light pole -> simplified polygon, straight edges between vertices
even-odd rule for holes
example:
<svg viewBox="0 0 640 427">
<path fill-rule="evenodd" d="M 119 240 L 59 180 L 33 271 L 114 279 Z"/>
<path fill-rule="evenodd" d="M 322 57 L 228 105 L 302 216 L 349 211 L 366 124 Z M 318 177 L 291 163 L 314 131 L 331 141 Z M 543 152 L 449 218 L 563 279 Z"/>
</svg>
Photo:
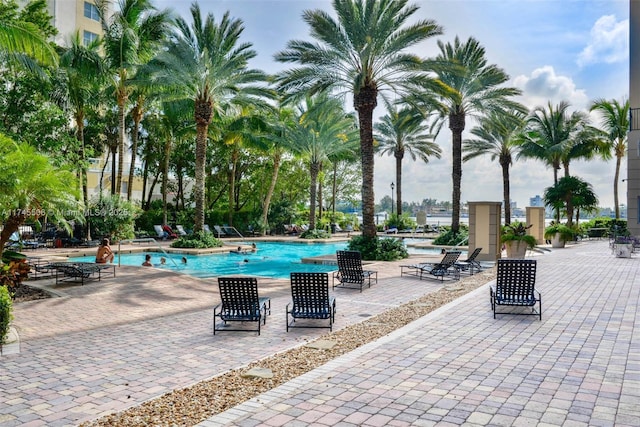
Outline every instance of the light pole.
<svg viewBox="0 0 640 427">
<path fill-rule="evenodd" d="M 394 213 L 394 190 L 395 186 L 393 182 L 390 184 L 391 190 L 391 202 L 392 200 L 391 209 L 391 215 L 395 214 Z"/>
</svg>

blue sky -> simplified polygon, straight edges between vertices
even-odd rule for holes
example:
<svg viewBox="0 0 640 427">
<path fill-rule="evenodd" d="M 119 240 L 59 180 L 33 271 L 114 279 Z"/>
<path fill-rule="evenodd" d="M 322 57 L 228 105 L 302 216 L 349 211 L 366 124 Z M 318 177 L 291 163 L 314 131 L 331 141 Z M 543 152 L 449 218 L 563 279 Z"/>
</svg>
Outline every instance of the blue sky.
<svg viewBox="0 0 640 427">
<path fill-rule="evenodd" d="M 628 32 L 629 0 L 420 0 L 412 2 L 420 7 L 415 17 L 421 19 L 433 19 L 444 28 L 444 34 L 413 49 L 415 53 L 427 57 L 438 53 L 436 41 L 452 42 L 457 35 L 462 41 L 473 35 L 485 49 L 489 62 L 503 68 L 511 78 L 509 84 L 524 91 L 520 101 L 530 108 L 566 100 L 576 109 L 585 109 L 595 98 L 628 99 Z M 308 9 L 332 10 L 330 0 L 200 0 L 202 13 L 212 12 L 217 19 L 228 10 L 232 17 L 241 19 L 245 25 L 243 40 L 251 43 L 258 54 L 251 66 L 273 74 L 287 65 L 274 62 L 273 55 L 284 48 L 290 39 L 310 40 L 306 23 L 301 18 L 302 11 Z M 437 140 L 443 151 L 442 159 L 433 159 L 427 164 L 414 162 L 405 158 L 403 165 L 403 201 L 420 201 L 425 198 L 451 200 L 450 132 L 445 126 Z M 462 201 L 499 201 L 503 198 L 500 166 L 487 157 L 473 160 L 463 164 Z M 538 161 L 517 161 L 511 168 L 511 195 L 519 207 L 527 206 L 530 197 L 540 194 L 553 183 L 553 172 Z M 577 161 L 571 164 L 571 173 L 592 183 L 602 206 L 613 207 L 613 185 L 614 163 Z M 375 186 L 376 202 L 390 193 L 391 177 L 395 176 L 395 164 L 392 156 L 375 158 Z M 179 0 L 157 0 L 153 3 L 160 8 L 171 8 L 190 22 L 190 2 Z M 622 202 L 626 201 L 626 182 L 620 182 L 620 196 Z M 377 117 L 385 114 L 380 103 L 375 112 Z M 621 176 L 626 177 L 625 163 Z M 467 123 L 468 130 L 474 123 Z"/>
</svg>

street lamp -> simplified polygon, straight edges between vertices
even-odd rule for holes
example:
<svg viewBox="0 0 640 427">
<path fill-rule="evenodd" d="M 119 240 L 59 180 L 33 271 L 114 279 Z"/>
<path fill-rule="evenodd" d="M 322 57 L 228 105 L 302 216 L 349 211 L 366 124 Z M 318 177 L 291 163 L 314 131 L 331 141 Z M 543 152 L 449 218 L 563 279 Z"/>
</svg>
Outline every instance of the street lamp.
<svg viewBox="0 0 640 427">
<path fill-rule="evenodd" d="M 395 214 L 394 213 L 394 190 L 395 186 L 393 182 L 390 184 L 391 190 L 391 202 L 392 200 L 391 207 L 391 215 Z"/>
</svg>

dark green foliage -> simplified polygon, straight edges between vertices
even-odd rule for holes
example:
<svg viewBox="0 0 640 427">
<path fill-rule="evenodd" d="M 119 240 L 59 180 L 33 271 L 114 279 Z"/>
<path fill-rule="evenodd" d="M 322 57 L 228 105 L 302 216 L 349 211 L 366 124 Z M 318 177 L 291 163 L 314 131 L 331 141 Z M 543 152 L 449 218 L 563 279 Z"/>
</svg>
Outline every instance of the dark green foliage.
<svg viewBox="0 0 640 427">
<path fill-rule="evenodd" d="M 409 229 L 413 229 L 416 225 L 414 221 L 409 218 L 407 214 L 400 215 L 396 214 L 391 214 L 385 224 L 390 228 L 396 227 L 399 230 Z"/>
<path fill-rule="evenodd" d="M 537 241 L 535 237 L 531 235 L 527 234 L 527 230 L 533 226 L 531 225 L 527 225 L 521 222 L 512 222 L 514 223 L 503 225 L 501 232 L 501 243 L 505 243 L 511 241 L 524 241 L 531 249 L 536 245 Z"/>
<path fill-rule="evenodd" d="M 219 239 L 215 238 L 213 234 L 202 231 L 189 235 L 180 237 L 176 241 L 172 242 L 170 246 L 174 248 L 195 248 L 200 249 L 217 247 L 221 247 L 223 244 Z"/>
<path fill-rule="evenodd" d="M 113 242 L 121 240 L 134 238 L 134 221 L 138 213 L 138 208 L 130 202 L 121 199 L 118 194 L 110 197 L 103 197 L 91 202 L 87 213 L 87 217 L 90 227 L 92 237 L 97 238 L 110 237 Z"/>
<path fill-rule="evenodd" d="M 12 319 L 12 300 L 9 292 L 6 286 L 0 286 L 0 344 L 4 344 L 7 335 L 9 330 L 9 326 Z M 2 266 L 3 270 L 0 274 L 4 273 L 5 266 Z"/>
<path fill-rule="evenodd" d="M 364 236 L 354 236 L 350 241 L 347 249 L 360 251 L 364 260 L 378 260 L 389 261 L 407 258 L 408 254 L 403 242 L 401 239 L 391 238 L 379 238 L 377 237 L 371 238 Z"/>
<path fill-rule="evenodd" d="M 466 245 L 468 242 L 468 236 L 469 232 L 467 227 L 461 224 L 460 229 L 456 232 L 452 230 L 447 227 L 445 232 L 440 234 L 433 242 L 434 245 L 451 246 Z"/>
<path fill-rule="evenodd" d="M 327 239 L 331 237 L 330 233 L 323 229 L 315 229 L 313 230 L 308 230 L 301 233 L 300 238 L 307 239 Z"/>
<path fill-rule="evenodd" d="M 627 220 L 622 219 L 618 219 L 606 217 L 597 217 L 585 222 L 581 222 L 580 227 L 583 232 L 587 232 L 591 228 L 607 228 L 610 232 L 614 232 L 618 235 L 628 235 L 629 233 L 627 225 Z"/>
</svg>

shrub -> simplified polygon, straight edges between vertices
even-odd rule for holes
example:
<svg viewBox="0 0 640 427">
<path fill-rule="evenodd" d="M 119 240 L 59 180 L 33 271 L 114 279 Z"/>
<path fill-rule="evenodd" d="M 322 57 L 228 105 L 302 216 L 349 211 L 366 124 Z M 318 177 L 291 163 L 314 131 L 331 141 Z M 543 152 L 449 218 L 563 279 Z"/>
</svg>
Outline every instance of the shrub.
<svg viewBox="0 0 640 427">
<path fill-rule="evenodd" d="M 433 242 L 434 245 L 451 246 L 457 246 L 463 244 L 468 243 L 468 234 L 469 236 L 468 228 L 464 227 L 460 227 L 457 233 L 453 232 L 451 229 L 445 228 L 446 231 L 438 236 Z"/>
<path fill-rule="evenodd" d="M 122 199 L 117 195 L 109 197 L 102 197 L 92 201 L 90 205 L 88 219 L 91 231 L 93 237 L 110 237 L 112 241 L 116 242 L 121 240 L 134 238 L 134 221 L 141 211 L 134 204 Z"/>
<path fill-rule="evenodd" d="M 533 248 L 537 244 L 537 240 L 534 236 L 527 234 L 527 230 L 533 226 L 528 224 L 528 226 L 521 222 L 512 222 L 514 223 L 503 225 L 500 238 L 502 244 L 511 241 L 522 241 L 526 243 L 529 248 Z"/>
<path fill-rule="evenodd" d="M 0 345 L 5 343 L 6 338 L 8 334 L 9 328 L 10 323 L 12 319 L 12 300 L 9 292 L 6 286 L 0 286 Z"/>
<path fill-rule="evenodd" d="M 188 236 L 183 236 L 172 242 L 170 246 L 174 248 L 192 248 L 201 249 L 206 248 L 221 247 L 223 244 L 219 239 L 215 238 L 213 234 L 202 231 L 187 235 Z"/>
<path fill-rule="evenodd" d="M 366 260 L 378 260 L 389 261 L 407 258 L 409 256 L 402 240 L 393 238 L 370 238 L 362 236 L 354 236 L 349 242 L 348 249 L 360 251 L 363 259 Z"/>
<path fill-rule="evenodd" d="M 302 233 L 301 232 L 300 238 L 307 239 L 329 239 L 332 235 L 327 231 L 323 229 L 315 229 L 313 230 L 307 230 Z"/>
</svg>

